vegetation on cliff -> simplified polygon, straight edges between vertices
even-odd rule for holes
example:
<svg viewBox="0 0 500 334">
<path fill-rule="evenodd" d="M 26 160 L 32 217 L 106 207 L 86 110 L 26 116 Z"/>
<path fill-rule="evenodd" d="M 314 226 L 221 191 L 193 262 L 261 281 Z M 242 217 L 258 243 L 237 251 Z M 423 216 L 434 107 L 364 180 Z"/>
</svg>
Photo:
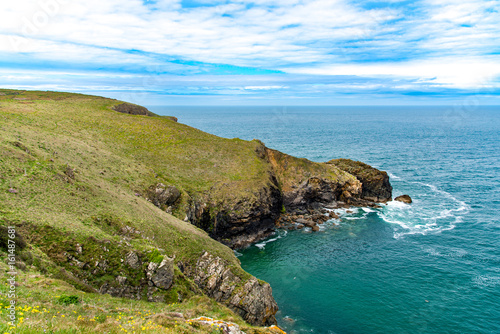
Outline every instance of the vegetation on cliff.
<svg viewBox="0 0 500 334">
<path fill-rule="evenodd" d="M 232 310 L 231 319 L 262 326 L 275 324 L 276 303 L 268 284 L 258 280 L 242 270 L 231 248 L 243 247 L 270 234 L 281 214 L 312 212 L 323 205 L 335 203 L 358 204 L 383 199 L 392 190 L 388 181 L 376 182 L 362 172 L 373 169 L 367 165 L 352 171 L 336 163 L 317 163 L 293 157 L 268 148 L 258 140 L 248 141 L 220 138 L 179 123 L 175 117 L 158 117 L 142 107 L 107 98 L 65 93 L 0 90 L 0 226 L 14 226 L 25 246 L 17 250 L 18 266 L 24 270 L 26 283 L 35 277 L 89 293 L 99 293 L 141 301 L 152 301 L 170 305 L 206 298 L 222 309 L 218 302 Z M 376 184 L 369 196 L 363 196 L 364 184 Z M 103 297 L 106 303 L 113 303 L 111 297 Z M 168 322 L 161 329 L 171 328 L 172 323 Z"/>
</svg>

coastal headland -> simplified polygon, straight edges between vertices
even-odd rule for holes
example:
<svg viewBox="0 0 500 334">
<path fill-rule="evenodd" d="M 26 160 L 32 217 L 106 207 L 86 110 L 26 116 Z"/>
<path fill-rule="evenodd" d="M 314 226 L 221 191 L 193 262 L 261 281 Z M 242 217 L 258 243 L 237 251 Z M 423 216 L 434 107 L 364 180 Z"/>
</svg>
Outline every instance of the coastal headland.
<svg viewBox="0 0 500 334">
<path fill-rule="evenodd" d="M 210 316 L 238 324 L 245 333 L 278 333 L 275 316 L 278 309 L 270 285 L 243 271 L 233 251 L 268 237 L 279 225 L 295 229 L 299 224 L 317 231 L 317 224 L 336 217 L 329 209 L 352 206 L 375 206 L 393 199 L 388 174 L 361 162 L 341 159 L 320 163 L 294 157 L 267 147 L 257 139 L 251 141 L 221 138 L 182 124 L 173 116 L 158 116 L 143 107 L 107 98 L 70 93 L 0 90 L 0 232 L 5 235 L 11 227 L 15 229 L 16 263 L 20 279 L 37 291 L 37 297 L 21 295 L 28 303 L 59 306 L 43 292 L 52 285 L 85 299 L 100 293 L 109 307 L 113 296 L 141 302 L 156 302 L 175 314 L 147 318 L 162 330 L 177 329 L 171 333 L 209 333 L 213 324 L 188 323 L 190 318 Z M 1 253 L 8 252 L 8 240 L 1 236 Z M 120 329 L 106 319 L 101 324 L 108 324 L 110 333 Z M 2 277 L 9 272 L 8 264 L 1 262 Z M 100 306 L 111 319 L 115 319 L 111 309 Z"/>
</svg>

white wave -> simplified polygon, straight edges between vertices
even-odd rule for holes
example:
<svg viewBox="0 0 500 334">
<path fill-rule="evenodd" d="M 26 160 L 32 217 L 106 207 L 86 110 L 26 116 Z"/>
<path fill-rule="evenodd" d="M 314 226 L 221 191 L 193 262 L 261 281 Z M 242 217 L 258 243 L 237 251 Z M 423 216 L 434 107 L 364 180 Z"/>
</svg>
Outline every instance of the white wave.
<svg viewBox="0 0 500 334">
<path fill-rule="evenodd" d="M 415 196 L 414 201 L 411 205 L 400 202 L 392 201 L 387 203 L 377 214 L 385 221 L 398 226 L 395 230 L 394 237 L 399 238 L 405 235 L 416 234 L 438 233 L 455 228 L 457 224 L 463 222 L 463 216 L 470 211 L 470 207 L 464 202 L 458 199 L 448 192 L 439 189 L 434 185 L 418 182 L 410 182 L 421 187 Z"/>
<path fill-rule="evenodd" d="M 388 173 L 388 174 L 391 179 L 400 180 L 401 178 L 389 172 Z"/>
<path fill-rule="evenodd" d="M 255 246 L 262 250 L 263 249 L 265 249 L 265 246 L 269 243 L 276 241 L 281 238 L 286 236 L 288 232 L 285 230 L 283 230 L 278 232 L 278 236 L 274 238 L 263 240 L 265 241 L 260 242 L 255 244 Z"/>
<path fill-rule="evenodd" d="M 234 249 L 234 253 L 236 257 L 239 257 L 243 255 L 243 254 L 238 252 L 235 250 Z"/>
<path fill-rule="evenodd" d="M 377 211 L 370 208 L 362 207 L 361 209 L 366 213 L 376 212 Z"/>
</svg>

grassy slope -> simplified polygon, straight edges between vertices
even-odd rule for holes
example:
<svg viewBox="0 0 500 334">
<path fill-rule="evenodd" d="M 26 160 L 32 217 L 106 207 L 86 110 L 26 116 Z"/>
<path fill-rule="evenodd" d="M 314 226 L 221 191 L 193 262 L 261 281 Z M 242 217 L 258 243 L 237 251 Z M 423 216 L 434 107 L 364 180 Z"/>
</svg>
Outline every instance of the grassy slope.
<svg viewBox="0 0 500 334">
<path fill-rule="evenodd" d="M 103 98 L 61 93 L 27 92 L 17 96 L 0 96 L 1 165 L 0 170 L 0 216 L 3 220 L 22 221 L 43 225 L 48 224 L 56 228 L 87 236 L 110 237 L 92 222 L 92 217 L 111 215 L 140 230 L 146 237 L 155 238 L 154 244 L 160 245 L 169 254 L 188 260 L 208 247 L 217 255 L 237 264 L 228 249 L 206 237 L 204 232 L 161 211 L 136 194 L 157 183 L 174 184 L 184 192 L 202 191 L 231 179 L 231 189 L 252 196 L 252 188 L 260 182 L 267 182 L 265 175 L 267 168 L 253 153 L 257 143 L 219 138 L 165 118 L 125 115 L 109 109 L 118 101 Z M 68 167 L 75 170 L 73 180 L 68 177 Z M 17 194 L 8 193 L 9 188 L 16 189 Z"/>
<path fill-rule="evenodd" d="M 21 334 L 42 333 L 75 334 L 107 333 L 111 334 L 122 333 L 199 334 L 205 333 L 220 334 L 223 332 L 214 327 L 207 326 L 170 316 L 171 312 L 181 313 L 188 319 L 206 316 L 236 323 L 248 334 L 277 334 L 281 331 L 250 326 L 230 310 L 205 296 L 194 296 L 190 299 L 182 303 L 172 303 L 167 305 L 162 303 L 151 303 L 82 292 L 63 281 L 46 277 L 38 273 L 30 272 L 21 272 L 17 279 L 19 284 L 18 293 L 17 315 L 19 319 L 18 325 L 14 328 L 8 325 L 6 319 L 9 300 L 2 296 L 9 290 L 3 279 L 0 288 L 0 332 Z M 61 304 L 60 300 L 62 296 L 77 296 L 80 303 L 67 305 Z M 0 272 L 6 270 L 6 265 L 0 262 Z"/>
<path fill-rule="evenodd" d="M 146 188 L 159 182 L 174 184 L 185 194 L 207 190 L 217 185 L 225 185 L 215 189 L 222 196 L 229 192 L 234 196 L 252 196 L 252 190 L 263 182 L 268 182 L 268 167 L 253 154 L 258 143 L 220 138 L 174 122 L 168 118 L 126 115 L 111 110 L 119 101 L 75 94 L 43 92 L 17 92 L 0 90 L 0 225 L 15 224 L 35 247 L 30 251 L 37 259 L 34 263 L 51 273 L 58 271 L 52 267 L 59 252 L 68 251 L 68 242 L 84 241 L 91 237 L 100 240 L 110 240 L 112 245 L 120 243 L 125 238 L 112 228 L 127 225 L 140 231 L 141 238 L 128 239 L 132 248 L 141 250 L 160 249 L 163 254 L 176 257 L 176 261 L 193 262 L 205 250 L 226 260 L 240 277 L 248 277 L 230 249 L 208 237 L 205 232 L 158 209 L 136 193 L 143 194 Z M 51 303 L 41 297 L 32 301 L 25 294 L 24 305 Z M 112 298 L 88 294 L 84 297 L 95 302 L 96 298 L 113 304 Z M 121 301 L 130 305 L 141 302 Z M 43 295 L 44 288 L 39 288 L 38 293 Z M 109 220 L 114 224 L 103 224 Z"/>
</svg>

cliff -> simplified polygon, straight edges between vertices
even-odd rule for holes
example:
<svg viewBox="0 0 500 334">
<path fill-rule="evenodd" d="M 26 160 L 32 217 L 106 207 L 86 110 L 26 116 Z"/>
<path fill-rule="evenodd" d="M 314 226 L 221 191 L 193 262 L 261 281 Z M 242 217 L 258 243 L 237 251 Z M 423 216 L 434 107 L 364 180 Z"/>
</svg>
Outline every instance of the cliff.
<svg viewBox="0 0 500 334">
<path fill-rule="evenodd" d="M 336 162 L 318 163 L 293 157 L 268 148 L 258 140 L 248 141 L 220 138 L 179 123 L 174 117 L 158 117 L 144 108 L 101 97 L 65 93 L 0 90 L 0 226 L 14 226 L 29 246 L 21 250 L 20 265 L 26 264 L 27 270 L 36 270 L 47 276 L 63 280 L 82 291 L 106 293 L 113 296 L 171 304 L 205 295 L 230 308 L 235 314 L 251 324 L 263 326 L 274 324 L 277 307 L 268 284 L 258 280 L 242 270 L 231 248 L 244 247 L 271 234 L 282 212 L 313 212 L 325 205 L 364 205 L 390 198 L 391 187 L 388 181 L 372 181 L 372 176 L 363 174 L 364 165 L 354 170 Z"/>
</svg>

